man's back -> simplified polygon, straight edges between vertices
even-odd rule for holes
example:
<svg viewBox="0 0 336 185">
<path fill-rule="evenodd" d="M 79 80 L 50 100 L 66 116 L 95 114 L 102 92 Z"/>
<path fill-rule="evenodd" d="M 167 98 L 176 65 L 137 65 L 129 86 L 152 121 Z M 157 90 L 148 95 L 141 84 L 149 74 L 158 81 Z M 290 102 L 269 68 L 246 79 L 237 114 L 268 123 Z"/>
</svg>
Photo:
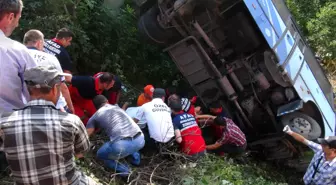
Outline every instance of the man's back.
<svg viewBox="0 0 336 185">
<path fill-rule="evenodd" d="M 205 142 L 202 136 L 202 134 L 201 130 L 197 124 L 196 119 L 190 114 L 184 113 L 180 113 L 175 116 L 173 120 L 174 128 L 176 130 L 180 130 L 182 139 L 181 147 L 183 152 L 189 155 L 192 155 L 197 153 L 202 152 L 205 150 Z"/>
<path fill-rule="evenodd" d="M 3 150 L 7 155 L 7 159 L 12 171 L 12 176 L 17 184 L 44 184 L 48 185 L 59 184 L 78 184 L 81 180 L 81 173 L 76 171 L 74 161 L 74 154 L 85 152 L 89 147 L 89 141 L 84 126 L 77 116 L 69 114 L 56 110 L 52 103 L 44 100 L 34 100 L 29 102 L 24 109 L 10 113 L 3 114 L 0 120 L 0 128 L 2 132 L 0 135 L 0 150 Z"/>
<path fill-rule="evenodd" d="M 173 136 L 174 138 L 174 130 L 172 121 L 171 117 L 170 108 L 164 103 L 162 99 L 158 98 L 156 98 L 151 101 L 143 105 L 142 105 L 138 112 L 136 116 L 136 119 L 141 120 L 145 118 L 147 122 L 148 128 L 150 135 L 150 137 L 156 140 L 157 141 L 165 143 L 169 141 Z"/>
<path fill-rule="evenodd" d="M 31 56 L 33 57 L 36 62 L 38 66 L 52 66 L 62 73 L 63 71 L 57 58 L 51 54 L 40 51 L 34 48 L 30 48 L 28 51 Z M 61 94 L 57 103 L 56 108 L 60 109 L 61 108 L 65 107 L 67 105 L 65 99 Z"/>
<path fill-rule="evenodd" d="M 88 128 L 102 128 L 110 138 L 110 141 L 113 142 L 122 138 L 128 137 L 132 137 L 141 131 L 140 129 L 132 119 L 128 116 L 124 110 L 119 107 L 114 105 L 107 104 L 102 107 L 92 116 L 88 122 L 87 127 Z"/>
<path fill-rule="evenodd" d="M 13 109 L 22 108 L 24 105 L 24 101 L 23 96 L 27 101 L 30 97 L 24 83 L 23 76 L 23 72 L 27 69 L 36 66 L 36 63 L 27 51 L 29 50 L 23 45 L 6 37 L 0 29 L 0 84 L 1 82 L 0 91 L 0 113 L 12 111 Z"/>
<path fill-rule="evenodd" d="M 64 71 L 72 71 L 72 62 L 69 54 L 65 48 L 56 42 L 52 40 L 46 40 L 45 43 L 45 47 L 44 45 L 45 52 L 46 52 L 55 56 L 59 61 L 61 66 Z"/>
</svg>

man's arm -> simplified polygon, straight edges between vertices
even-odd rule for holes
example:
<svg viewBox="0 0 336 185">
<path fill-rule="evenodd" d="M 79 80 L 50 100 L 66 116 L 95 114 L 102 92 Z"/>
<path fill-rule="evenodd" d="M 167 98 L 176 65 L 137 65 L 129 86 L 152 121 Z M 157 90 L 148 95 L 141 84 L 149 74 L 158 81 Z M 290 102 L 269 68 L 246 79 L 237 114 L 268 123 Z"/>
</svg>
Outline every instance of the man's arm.
<svg viewBox="0 0 336 185">
<path fill-rule="evenodd" d="M 88 134 L 87 133 L 83 123 L 82 122 L 77 116 L 75 116 L 76 118 L 75 124 L 76 130 L 75 135 L 74 148 L 75 156 L 79 158 L 82 157 L 83 157 L 83 153 L 84 153 L 88 150 L 89 150 L 90 143 Z"/>
<path fill-rule="evenodd" d="M 142 105 L 141 108 L 140 106 L 134 118 L 132 119 L 136 122 L 134 123 L 138 123 L 140 119 L 141 120 L 142 120 L 144 116 L 144 109 Z"/>
<path fill-rule="evenodd" d="M 305 139 L 303 136 L 292 131 L 288 125 L 286 125 L 283 130 L 284 132 L 291 136 L 297 141 L 305 145 L 308 145 L 309 141 L 310 140 Z"/>
<path fill-rule="evenodd" d="M 61 86 L 61 92 L 64 97 L 66 101 L 67 105 L 72 113 L 75 114 L 75 112 L 72 102 L 70 95 L 69 89 L 68 88 L 66 84 L 64 83 L 62 83 Z"/>
<path fill-rule="evenodd" d="M 30 101 L 30 96 L 28 90 L 24 81 L 23 76 L 24 71 L 30 68 L 36 67 L 37 66 L 37 62 L 34 59 L 29 53 L 27 48 L 25 46 L 25 49 L 23 55 L 25 57 L 21 58 L 20 65 L 20 66 L 24 66 L 24 67 L 20 69 L 19 74 L 18 74 L 21 80 L 22 88 L 22 93 L 24 97 L 27 102 Z"/>
<path fill-rule="evenodd" d="M 116 104 L 118 104 L 121 96 L 121 90 L 118 90 L 116 100 Z"/>
<path fill-rule="evenodd" d="M 196 119 L 215 119 L 216 117 L 217 116 L 207 115 L 196 115 Z"/>
<path fill-rule="evenodd" d="M 86 129 L 87 133 L 89 137 L 95 132 L 96 126 L 96 122 L 94 116 L 90 118 L 87 124 Z"/>
<path fill-rule="evenodd" d="M 181 133 L 179 129 L 175 129 L 175 138 L 176 142 L 181 143 L 182 142 L 182 138 Z"/>
<path fill-rule="evenodd" d="M 213 150 L 218 149 L 221 145 L 222 147 L 222 144 L 218 142 L 214 143 L 216 144 L 207 145 L 206 148 L 208 150 Z"/>
</svg>

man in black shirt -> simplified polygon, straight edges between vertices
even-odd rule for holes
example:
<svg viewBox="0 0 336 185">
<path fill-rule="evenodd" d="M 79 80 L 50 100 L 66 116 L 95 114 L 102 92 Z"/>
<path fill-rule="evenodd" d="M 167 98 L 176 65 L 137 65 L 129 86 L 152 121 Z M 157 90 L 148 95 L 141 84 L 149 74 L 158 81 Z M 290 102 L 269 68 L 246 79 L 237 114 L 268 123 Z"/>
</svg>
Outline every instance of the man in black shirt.
<svg viewBox="0 0 336 185">
<path fill-rule="evenodd" d="M 72 73 L 72 62 L 69 54 L 65 48 L 71 45 L 72 39 L 74 36 L 73 32 L 66 28 L 61 28 L 57 33 L 55 38 L 50 40 L 46 40 L 44 44 L 44 46 L 45 52 L 49 53 L 55 56 L 59 61 L 61 65 L 63 71 L 67 73 Z"/>
<path fill-rule="evenodd" d="M 102 72 L 101 75 L 95 78 L 91 76 L 74 76 L 66 78 L 66 81 L 72 85 L 68 86 L 75 111 L 75 114 L 80 117 L 85 125 L 90 117 L 96 112 L 96 110 L 93 104 L 92 99 L 98 95 L 102 94 L 103 91 L 111 88 L 114 84 L 114 75 L 107 72 Z"/>
</svg>

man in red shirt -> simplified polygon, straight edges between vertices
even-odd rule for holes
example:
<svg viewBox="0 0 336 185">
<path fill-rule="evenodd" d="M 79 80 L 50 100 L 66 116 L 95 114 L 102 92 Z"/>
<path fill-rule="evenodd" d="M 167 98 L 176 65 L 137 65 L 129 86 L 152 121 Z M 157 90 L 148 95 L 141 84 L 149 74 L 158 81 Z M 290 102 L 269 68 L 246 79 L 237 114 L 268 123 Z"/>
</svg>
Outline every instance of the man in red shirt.
<svg viewBox="0 0 336 185">
<path fill-rule="evenodd" d="M 225 117 L 219 116 L 218 116 L 214 119 L 214 123 L 223 129 L 222 136 L 216 143 L 209 145 L 206 146 L 206 149 L 212 151 L 216 153 L 220 153 L 222 152 L 230 154 L 237 154 L 241 153 L 245 151 L 247 145 L 246 138 L 244 134 L 239 128 L 232 120 Z"/>
<path fill-rule="evenodd" d="M 119 103 L 119 100 L 121 95 L 122 87 L 122 83 L 119 77 L 115 76 L 114 77 L 114 83 L 113 87 L 107 90 L 105 90 L 101 93 L 108 99 L 109 104 L 114 105 Z M 102 75 L 103 73 L 104 72 L 100 72 L 98 73 L 97 73 L 92 77 L 96 78 Z"/>
<path fill-rule="evenodd" d="M 66 78 L 66 81 L 70 83 L 69 90 L 75 111 L 76 115 L 81 118 L 81 119 L 85 125 L 90 117 L 96 112 L 96 108 L 94 106 L 92 101 L 95 96 L 102 94 L 103 90 L 110 89 L 114 84 L 114 76 L 108 72 L 104 72 L 95 78 L 91 76 L 73 76 L 69 78 Z"/>
<path fill-rule="evenodd" d="M 177 142 L 180 144 L 182 152 L 186 154 L 186 155 L 190 155 L 197 158 L 198 157 L 205 155 L 206 151 L 205 144 L 204 138 L 203 140 L 201 129 L 199 128 L 195 119 L 191 114 L 185 113 L 182 109 L 181 100 L 179 99 L 175 99 L 171 101 L 170 100 L 169 107 L 171 108 L 172 112 L 174 115 L 173 122 L 175 133 L 175 137 Z"/>
</svg>

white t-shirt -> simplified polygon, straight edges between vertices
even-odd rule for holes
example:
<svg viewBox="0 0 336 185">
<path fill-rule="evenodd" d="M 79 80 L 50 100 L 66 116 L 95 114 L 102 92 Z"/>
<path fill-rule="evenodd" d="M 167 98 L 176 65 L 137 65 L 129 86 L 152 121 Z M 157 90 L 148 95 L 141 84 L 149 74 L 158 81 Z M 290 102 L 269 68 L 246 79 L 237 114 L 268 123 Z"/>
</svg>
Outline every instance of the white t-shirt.
<svg viewBox="0 0 336 185">
<path fill-rule="evenodd" d="M 127 108 L 125 112 L 128 113 L 126 114 L 132 118 L 136 118 L 136 117 L 138 110 L 142 107 L 130 107 L 128 108 Z M 146 127 L 146 121 L 143 117 L 143 119 L 138 121 L 138 123 L 137 123 L 140 128 L 143 129 Z"/>
<path fill-rule="evenodd" d="M 63 71 L 59 62 L 57 58 L 54 56 L 50 54 L 40 51 L 36 49 L 29 49 L 29 53 L 34 59 L 37 62 L 38 66 L 52 66 L 56 68 L 59 72 L 63 73 Z M 62 93 L 61 93 L 57 103 L 56 106 L 57 109 L 59 109 L 66 106 L 67 104 L 64 97 L 62 95 Z M 64 76 L 63 79 L 61 80 L 64 80 Z"/>
<path fill-rule="evenodd" d="M 144 119 L 146 120 L 150 136 L 150 137 L 159 142 L 164 143 L 165 143 L 171 140 L 174 136 L 174 130 L 172 121 L 170 108 L 163 102 L 163 100 L 159 98 L 155 98 L 150 102 L 146 103 L 140 107 L 137 113 L 135 119 L 140 120 Z"/>
</svg>

